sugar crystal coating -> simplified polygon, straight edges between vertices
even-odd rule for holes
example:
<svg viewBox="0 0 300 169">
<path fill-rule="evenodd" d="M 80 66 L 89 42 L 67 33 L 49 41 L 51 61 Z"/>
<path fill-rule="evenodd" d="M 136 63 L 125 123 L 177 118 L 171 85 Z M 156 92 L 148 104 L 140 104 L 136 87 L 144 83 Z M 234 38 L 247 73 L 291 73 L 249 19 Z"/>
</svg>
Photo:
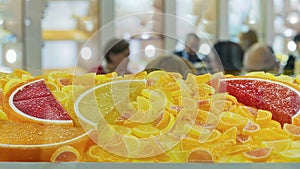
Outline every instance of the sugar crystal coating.
<svg viewBox="0 0 300 169">
<path fill-rule="evenodd" d="M 27 115 L 42 119 L 53 120 L 71 120 L 71 117 L 69 115 L 55 98 L 48 87 L 44 81 L 45 80 L 40 80 L 28 84 L 26 85 L 22 88 L 14 95 L 13 102 L 17 109 L 18 109 L 23 113 L 27 114 Z"/>
<path fill-rule="evenodd" d="M 298 95 L 295 91 L 277 83 L 269 83 L 268 81 L 256 80 L 249 80 L 243 79 L 241 80 L 235 79 L 233 80 L 225 80 L 220 82 L 220 85 L 227 86 L 224 89 L 232 95 L 236 97 L 239 102 L 244 104 L 250 106 L 271 111 L 273 115 L 273 120 L 279 121 L 282 125 L 285 123 L 291 123 L 292 116 L 296 114 L 300 109 L 300 100 Z"/>
</svg>

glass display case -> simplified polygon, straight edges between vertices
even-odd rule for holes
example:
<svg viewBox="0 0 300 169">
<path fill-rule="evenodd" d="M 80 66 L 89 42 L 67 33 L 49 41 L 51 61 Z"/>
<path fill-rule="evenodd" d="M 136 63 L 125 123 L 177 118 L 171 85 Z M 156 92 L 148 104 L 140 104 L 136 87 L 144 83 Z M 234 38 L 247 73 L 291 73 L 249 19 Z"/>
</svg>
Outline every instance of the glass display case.
<svg viewBox="0 0 300 169">
<path fill-rule="evenodd" d="M 274 6 L 264 12 L 265 3 L 258 0 L 250 0 L 246 6 L 242 0 L 209 0 L 111 0 L 0 0 L 0 72 L 13 72 L 9 74 L 0 74 L 0 135 L 0 168 L 100 168 L 155 168 L 159 169 L 170 168 L 212 168 L 216 169 L 243 168 L 248 169 L 259 168 L 286 169 L 298 167 L 300 147 L 299 133 L 288 133 L 287 128 L 283 129 L 280 123 L 273 120 L 271 111 L 263 110 L 252 105 L 241 102 L 239 98 L 256 102 L 257 97 L 262 98 L 258 104 L 267 104 L 274 101 L 270 99 L 265 103 L 265 95 L 292 93 L 286 102 L 292 106 L 281 106 L 281 97 L 276 97 L 276 105 L 286 111 L 287 107 L 293 108 L 294 117 L 288 116 L 295 124 L 300 125 L 299 104 L 293 104 L 290 100 L 299 101 L 300 92 L 293 85 L 300 87 L 300 79 L 283 76 L 274 77 L 270 74 L 256 73 L 263 78 L 272 77 L 268 80 L 258 80 L 259 77 L 248 79 L 259 82 L 249 86 L 269 94 L 254 91 L 256 95 L 249 95 L 248 84 L 244 83 L 245 79 L 226 76 L 221 73 L 198 76 L 190 74 L 188 79 L 176 72 L 157 71 L 149 73 L 141 72 L 149 62 L 158 57 L 184 48 L 186 35 L 192 32 L 197 34 L 201 39 L 198 52 L 204 55 L 210 55 L 213 48 L 213 44 L 220 39 L 220 1 L 227 4 L 226 22 L 228 39 L 238 43 L 238 34 L 251 28 L 258 30 L 259 40 L 268 41 L 266 22 L 274 25 L 274 52 L 285 52 L 292 51 L 287 44 L 299 29 L 299 19 L 300 0 L 272 0 Z M 118 76 L 116 72 L 105 74 L 86 73 L 90 68 L 98 65 L 105 52 L 103 48 L 107 39 L 116 38 L 126 38 L 130 43 L 130 58 L 129 69 L 132 74 Z M 220 82 L 227 86 L 230 82 L 241 87 L 221 92 Z M 266 19 L 266 13 L 274 15 L 274 23 Z M 275 88 L 278 92 L 270 91 L 268 86 L 264 88 L 263 83 Z M 39 76 L 31 75 L 31 71 L 37 71 Z M 259 150 L 265 150 L 268 145 L 265 155 Z M 220 62 L 216 62 L 215 66 L 220 66 Z"/>
</svg>

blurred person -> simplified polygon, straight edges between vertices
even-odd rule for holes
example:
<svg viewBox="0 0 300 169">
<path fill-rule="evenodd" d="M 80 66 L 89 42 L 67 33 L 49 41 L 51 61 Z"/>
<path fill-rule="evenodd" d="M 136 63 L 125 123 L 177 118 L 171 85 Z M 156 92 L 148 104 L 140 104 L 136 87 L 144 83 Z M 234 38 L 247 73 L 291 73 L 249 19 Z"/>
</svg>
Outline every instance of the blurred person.
<svg viewBox="0 0 300 169">
<path fill-rule="evenodd" d="M 243 72 L 241 73 L 245 73 L 253 71 L 263 71 L 275 74 L 277 74 L 279 66 L 273 53 L 269 46 L 263 43 L 257 43 L 253 45 L 249 48 L 249 49 L 245 54 L 243 62 Z"/>
<path fill-rule="evenodd" d="M 243 62 L 244 52 L 241 46 L 237 43 L 230 41 L 219 41 L 214 44 L 214 48 L 216 53 L 220 59 L 221 62 L 224 70 L 224 73 L 227 74 L 237 75 L 241 73 L 243 65 Z"/>
<path fill-rule="evenodd" d="M 106 64 L 105 66 L 101 64 L 101 65 L 98 66 L 96 71 L 94 70 L 95 71 L 92 70 L 91 72 L 96 72 L 96 74 L 101 74 L 110 73 L 115 71 L 119 73 L 120 72 L 125 73 L 129 73 L 127 69 L 127 66 L 129 61 L 128 56 L 130 55 L 129 44 L 126 40 L 122 39 L 118 39 L 116 38 L 111 40 L 106 44 L 105 49 L 105 53 L 104 57 Z"/>
<path fill-rule="evenodd" d="M 164 70 L 170 72 L 176 72 L 180 73 L 185 79 L 189 72 L 190 73 L 195 74 L 196 72 L 196 70 L 192 63 L 189 61 L 173 55 L 162 55 L 164 56 L 159 56 L 153 60 L 148 63 L 145 69 L 145 71 L 149 72 L 157 70 Z"/>
<path fill-rule="evenodd" d="M 180 51 L 176 51 L 175 53 L 176 55 L 181 57 L 193 63 L 197 62 L 201 62 L 202 60 L 199 58 L 198 53 L 200 45 L 200 39 L 196 34 L 192 33 L 191 33 L 187 35 L 185 43 L 185 49 Z"/>
<path fill-rule="evenodd" d="M 242 32 L 239 34 L 239 38 L 240 44 L 242 48 L 245 52 L 254 44 L 258 42 L 258 39 L 256 31 L 255 31 L 251 29 L 246 32 Z"/>
<path fill-rule="evenodd" d="M 197 69 L 197 74 L 200 74 L 207 73 L 207 70 L 204 61 L 204 59 L 208 59 L 206 57 L 199 53 L 198 53 L 200 46 L 200 38 L 194 33 L 189 33 L 186 38 L 185 44 L 185 48 L 183 50 L 174 52 L 174 54 L 192 63 Z"/>
<path fill-rule="evenodd" d="M 295 74 L 294 69 L 295 71 L 295 61 L 300 58 L 300 33 L 298 33 L 293 39 L 293 40 L 297 47 L 295 52 L 293 54 L 289 55 L 289 58 L 286 65 L 284 69 L 285 69 L 285 74 Z"/>
</svg>

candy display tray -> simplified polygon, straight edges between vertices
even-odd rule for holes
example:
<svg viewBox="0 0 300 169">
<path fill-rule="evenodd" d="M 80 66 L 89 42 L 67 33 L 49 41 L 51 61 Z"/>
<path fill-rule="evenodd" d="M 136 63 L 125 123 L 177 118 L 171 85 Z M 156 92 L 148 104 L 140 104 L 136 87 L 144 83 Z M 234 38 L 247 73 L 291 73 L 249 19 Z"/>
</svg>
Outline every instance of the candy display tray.
<svg viewBox="0 0 300 169">
<path fill-rule="evenodd" d="M 83 163 L 44 163 L 36 162 L 38 163 L 26 162 L 2 162 L 0 165 L 0 169 L 14 169 L 18 168 L 27 169 L 89 169 L 93 168 L 102 169 L 171 169 L 169 168 L 176 169 L 294 169 L 299 168 L 300 163 L 216 163 L 159 163 Z"/>
</svg>

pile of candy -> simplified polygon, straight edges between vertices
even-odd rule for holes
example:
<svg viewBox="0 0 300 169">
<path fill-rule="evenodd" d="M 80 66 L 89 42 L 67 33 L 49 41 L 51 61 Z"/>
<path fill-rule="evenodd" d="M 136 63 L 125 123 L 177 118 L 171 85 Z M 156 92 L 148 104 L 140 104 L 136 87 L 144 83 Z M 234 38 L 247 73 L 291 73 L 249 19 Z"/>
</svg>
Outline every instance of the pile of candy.
<svg viewBox="0 0 300 169">
<path fill-rule="evenodd" d="M 10 74 L 0 74 L 0 134 L 0 161 L 77 161 L 110 162 L 258 162 L 279 162 L 300 161 L 300 96 L 299 91 L 300 83 L 299 79 L 283 75 L 276 77 L 270 74 L 262 72 L 250 73 L 243 77 L 225 76 L 221 73 L 213 74 L 195 75 L 189 74 L 185 80 L 179 73 L 161 71 L 143 72 L 131 75 L 119 76 L 115 73 L 103 75 L 88 74 L 75 76 L 64 72 L 51 72 L 41 76 L 35 77 L 22 70 L 15 70 Z M 287 109 L 280 104 L 289 105 Z M 249 83 L 258 85 L 245 85 Z M 282 118 L 278 113 L 282 113 Z"/>
</svg>

